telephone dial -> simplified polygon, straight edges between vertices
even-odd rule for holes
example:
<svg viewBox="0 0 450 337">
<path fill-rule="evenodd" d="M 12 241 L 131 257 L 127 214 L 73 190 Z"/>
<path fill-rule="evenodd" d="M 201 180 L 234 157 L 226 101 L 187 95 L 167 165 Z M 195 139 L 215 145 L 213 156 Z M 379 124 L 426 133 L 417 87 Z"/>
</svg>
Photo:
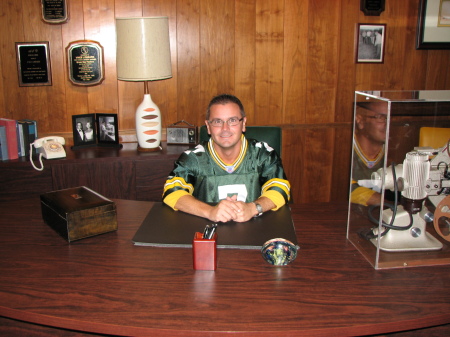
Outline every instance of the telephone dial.
<svg viewBox="0 0 450 337">
<path fill-rule="evenodd" d="M 41 171 L 43 170 L 44 166 L 42 162 L 42 157 L 49 159 L 65 158 L 66 154 L 63 145 L 65 144 L 65 140 L 63 137 L 55 136 L 48 136 L 50 137 L 45 137 L 37 139 L 32 143 L 30 145 L 30 161 L 32 165 L 36 170 Z M 39 160 L 42 168 L 37 168 L 34 164 L 33 159 L 32 161 L 33 145 L 36 149 L 39 154 Z"/>
</svg>

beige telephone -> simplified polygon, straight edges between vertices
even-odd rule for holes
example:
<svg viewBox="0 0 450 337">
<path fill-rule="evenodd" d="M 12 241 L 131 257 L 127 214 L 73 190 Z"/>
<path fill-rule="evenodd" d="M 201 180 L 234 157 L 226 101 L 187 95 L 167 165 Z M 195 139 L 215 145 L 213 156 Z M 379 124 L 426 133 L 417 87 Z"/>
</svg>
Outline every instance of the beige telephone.
<svg viewBox="0 0 450 337">
<path fill-rule="evenodd" d="M 65 140 L 63 137 L 53 136 L 48 136 L 50 137 L 45 137 L 37 139 L 32 143 L 30 145 L 30 161 L 33 167 L 38 171 L 42 171 L 44 167 L 42 161 L 42 157 L 48 159 L 65 158 L 66 154 L 63 145 L 65 144 Z M 36 148 L 39 154 L 39 160 L 42 168 L 37 168 L 34 164 L 33 159 L 32 161 L 33 146 Z"/>
</svg>

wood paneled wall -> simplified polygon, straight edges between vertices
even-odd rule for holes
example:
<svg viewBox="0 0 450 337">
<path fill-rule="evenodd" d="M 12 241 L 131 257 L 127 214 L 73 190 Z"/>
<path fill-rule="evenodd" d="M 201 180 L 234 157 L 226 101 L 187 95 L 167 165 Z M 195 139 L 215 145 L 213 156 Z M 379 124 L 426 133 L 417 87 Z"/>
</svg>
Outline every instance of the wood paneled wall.
<svg viewBox="0 0 450 337">
<path fill-rule="evenodd" d="M 38 120 L 40 133 L 71 132 L 72 115 L 99 112 L 118 113 L 121 133 L 134 129 L 134 111 L 143 96 L 143 84 L 117 81 L 115 65 L 115 16 L 169 16 L 173 78 L 150 83 L 150 94 L 163 112 L 165 126 L 183 119 L 201 126 L 207 102 L 216 94 L 226 92 L 238 95 L 245 105 L 250 125 L 281 125 L 283 129 L 283 160 L 288 176 L 292 183 L 295 202 L 347 199 L 351 145 L 352 100 L 355 90 L 371 90 L 450 89 L 450 50 L 415 50 L 415 41 L 419 0 L 386 1 L 386 9 L 379 17 L 365 16 L 359 9 L 359 1 L 349 0 L 68 0 L 70 21 L 56 25 L 45 24 L 41 19 L 39 0 L 3 0 L 0 9 L 0 116 L 10 118 L 32 118 Z M 89 87 L 74 86 L 68 80 L 65 49 L 70 42 L 84 39 L 97 41 L 104 47 L 105 79 L 101 85 Z M 50 41 L 53 86 L 19 87 L 14 42 Z M 387 23 L 385 64 L 354 64 L 355 31 L 357 23 Z"/>
</svg>

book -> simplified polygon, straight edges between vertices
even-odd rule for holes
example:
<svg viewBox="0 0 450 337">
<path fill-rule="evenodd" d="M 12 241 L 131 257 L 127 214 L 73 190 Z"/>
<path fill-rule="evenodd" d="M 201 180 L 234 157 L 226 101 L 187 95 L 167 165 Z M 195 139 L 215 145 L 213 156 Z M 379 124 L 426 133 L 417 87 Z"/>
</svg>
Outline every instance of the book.
<svg viewBox="0 0 450 337">
<path fill-rule="evenodd" d="M 34 129 L 34 125 L 33 122 L 26 120 L 18 120 L 17 123 L 19 128 L 20 138 L 20 142 L 19 147 L 23 156 L 29 156 L 30 148 L 30 142 L 33 143 L 36 138 L 33 130 L 33 134 L 29 134 L 32 130 L 30 129 Z"/>
<path fill-rule="evenodd" d="M 8 154 L 5 126 L 0 126 L 0 160 L 7 160 L 9 159 Z"/>
<path fill-rule="evenodd" d="M 16 122 L 17 137 L 18 147 L 18 156 L 21 157 L 25 156 L 24 142 L 23 131 L 23 126 L 17 120 Z"/>
<path fill-rule="evenodd" d="M 28 123 L 29 141 L 30 143 L 34 143 L 35 140 L 38 139 L 38 131 L 37 122 L 36 120 L 26 119 L 26 120 Z M 37 154 L 37 149 L 35 148 L 33 148 L 33 153 L 36 154 Z"/>
<path fill-rule="evenodd" d="M 5 126 L 8 154 L 9 160 L 19 159 L 18 158 L 18 149 L 17 134 L 16 121 L 12 119 L 2 118 L 0 118 L 0 126 Z"/>
</svg>

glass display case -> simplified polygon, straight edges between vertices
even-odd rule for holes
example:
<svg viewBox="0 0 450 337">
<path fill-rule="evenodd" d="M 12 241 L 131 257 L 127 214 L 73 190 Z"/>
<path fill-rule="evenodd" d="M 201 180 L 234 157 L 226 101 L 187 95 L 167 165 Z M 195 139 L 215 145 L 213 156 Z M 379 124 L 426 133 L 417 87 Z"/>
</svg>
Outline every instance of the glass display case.
<svg viewBox="0 0 450 337">
<path fill-rule="evenodd" d="M 380 269 L 449 264 L 450 260 L 450 155 L 449 147 L 450 133 L 450 91 L 356 91 L 354 105 L 353 144 L 347 234 L 347 238 L 369 262 L 376 269 Z"/>
</svg>

